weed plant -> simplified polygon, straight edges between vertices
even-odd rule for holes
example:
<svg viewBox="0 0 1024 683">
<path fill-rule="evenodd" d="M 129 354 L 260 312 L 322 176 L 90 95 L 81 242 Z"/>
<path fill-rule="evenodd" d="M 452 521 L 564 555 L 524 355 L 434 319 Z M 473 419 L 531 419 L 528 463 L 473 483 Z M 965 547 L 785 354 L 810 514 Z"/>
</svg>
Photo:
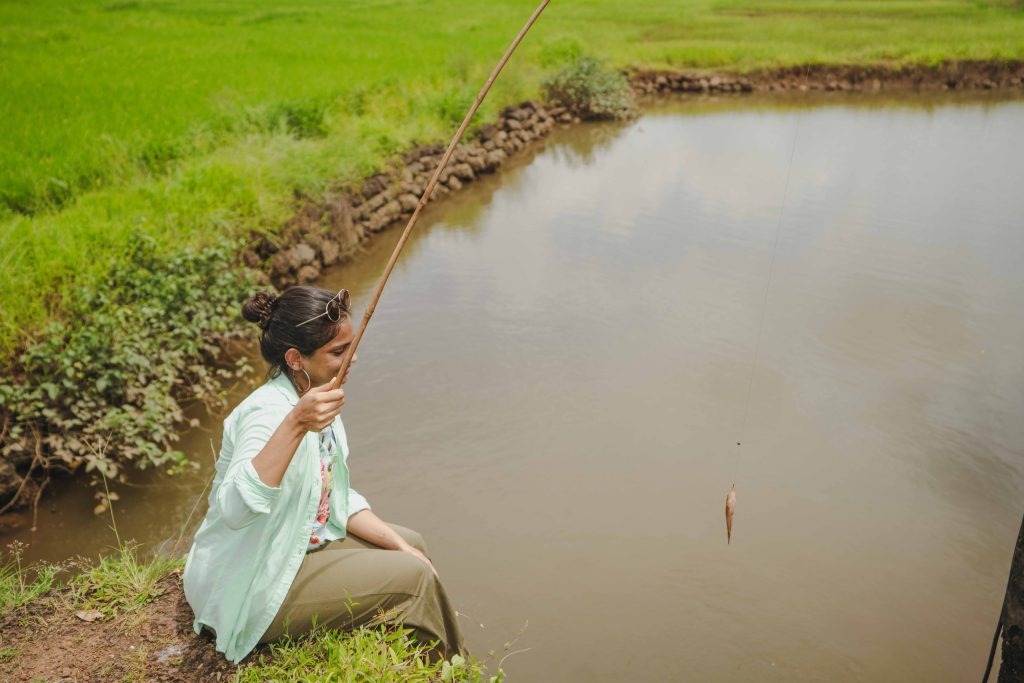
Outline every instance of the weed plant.
<svg viewBox="0 0 1024 683">
<path fill-rule="evenodd" d="M 23 546 L 16 541 L 8 546 L 10 557 L 0 567 L 0 615 L 5 615 L 38 599 L 56 585 L 56 578 L 61 569 L 60 565 L 43 563 L 32 566 L 22 566 Z"/>
<path fill-rule="evenodd" d="M 594 120 L 605 119 L 625 119 L 633 113 L 635 105 L 631 89 L 625 77 L 592 57 L 586 56 L 579 56 L 544 82 L 545 91 L 549 100 L 561 104 L 581 118 Z"/>
</svg>

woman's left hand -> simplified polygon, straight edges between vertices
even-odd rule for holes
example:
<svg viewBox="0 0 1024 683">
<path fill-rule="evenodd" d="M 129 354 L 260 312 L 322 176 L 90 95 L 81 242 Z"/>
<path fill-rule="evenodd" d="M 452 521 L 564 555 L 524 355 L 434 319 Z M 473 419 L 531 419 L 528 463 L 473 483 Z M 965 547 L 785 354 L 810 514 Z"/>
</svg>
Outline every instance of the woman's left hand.
<svg viewBox="0 0 1024 683">
<path fill-rule="evenodd" d="M 435 576 L 439 576 L 432 563 L 421 551 L 410 545 L 404 544 L 399 550 L 410 554 L 424 562 L 428 565 L 433 572 Z"/>
</svg>

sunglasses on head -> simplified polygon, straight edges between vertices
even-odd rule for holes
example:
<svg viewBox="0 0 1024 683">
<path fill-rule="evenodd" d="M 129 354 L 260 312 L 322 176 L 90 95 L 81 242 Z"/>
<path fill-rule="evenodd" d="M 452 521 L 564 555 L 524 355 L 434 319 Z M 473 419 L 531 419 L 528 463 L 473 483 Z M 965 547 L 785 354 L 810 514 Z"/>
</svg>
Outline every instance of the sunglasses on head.
<svg viewBox="0 0 1024 683">
<path fill-rule="evenodd" d="M 342 289 L 326 303 L 324 312 L 300 323 L 296 324 L 296 328 L 325 316 L 332 322 L 337 322 L 342 319 L 343 311 L 350 310 L 350 295 L 348 289 Z"/>
</svg>

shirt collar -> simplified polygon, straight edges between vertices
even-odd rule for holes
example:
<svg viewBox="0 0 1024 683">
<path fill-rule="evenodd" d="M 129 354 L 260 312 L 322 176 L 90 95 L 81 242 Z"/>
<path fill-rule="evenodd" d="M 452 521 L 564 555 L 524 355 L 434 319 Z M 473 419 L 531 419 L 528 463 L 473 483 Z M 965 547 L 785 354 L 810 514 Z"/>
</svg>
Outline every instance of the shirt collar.
<svg viewBox="0 0 1024 683">
<path fill-rule="evenodd" d="M 298 403 L 299 397 L 291 381 L 285 372 L 280 371 L 276 377 L 272 378 L 269 382 L 276 389 L 285 397 L 289 404 L 293 406 Z"/>
</svg>

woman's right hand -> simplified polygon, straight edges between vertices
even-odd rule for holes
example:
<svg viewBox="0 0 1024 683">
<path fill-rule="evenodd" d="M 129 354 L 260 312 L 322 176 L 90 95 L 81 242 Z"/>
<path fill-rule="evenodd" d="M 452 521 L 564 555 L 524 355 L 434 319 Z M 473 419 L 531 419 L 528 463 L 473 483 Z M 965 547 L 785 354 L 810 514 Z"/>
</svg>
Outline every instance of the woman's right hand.
<svg viewBox="0 0 1024 683">
<path fill-rule="evenodd" d="M 344 401 L 344 390 L 336 385 L 336 380 L 332 378 L 330 382 L 310 389 L 301 397 L 296 405 L 292 410 L 293 417 L 300 426 L 308 431 L 321 431 L 332 423 L 339 413 Z"/>
</svg>

